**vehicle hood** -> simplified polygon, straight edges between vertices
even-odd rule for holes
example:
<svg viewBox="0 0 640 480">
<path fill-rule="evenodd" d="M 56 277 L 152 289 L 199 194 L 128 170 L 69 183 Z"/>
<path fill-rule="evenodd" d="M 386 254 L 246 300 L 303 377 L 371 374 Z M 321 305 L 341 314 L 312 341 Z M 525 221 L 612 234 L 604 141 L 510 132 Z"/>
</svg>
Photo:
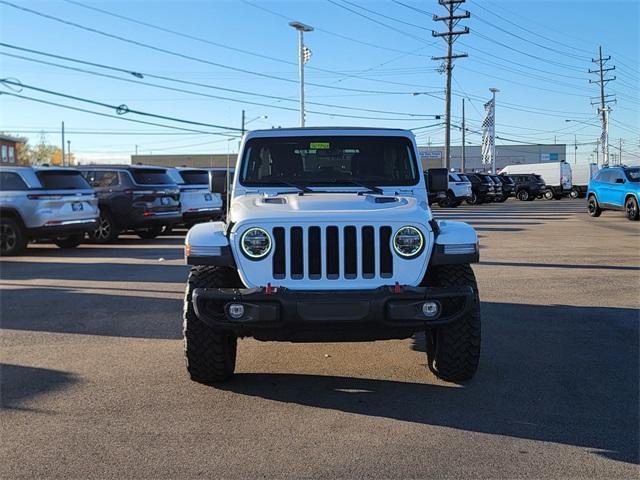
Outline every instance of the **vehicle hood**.
<svg viewBox="0 0 640 480">
<path fill-rule="evenodd" d="M 424 224 L 431 219 L 431 213 L 427 204 L 413 197 L 389 195 L 346 193 L 308 193 L 302 194 L 292 193 L 273 196 L 263 194 L 247 195 L 235 198 L 232 202 L 230 210 L 230 220 L 234 223 L 246 221 L 261 221 L 304 222 L 306 218 L 310 221 L 356 221 L 360 222 L 369 220 L 373 222 L 405 220 L 409 223 L 416 222 Z"/>
</svg>

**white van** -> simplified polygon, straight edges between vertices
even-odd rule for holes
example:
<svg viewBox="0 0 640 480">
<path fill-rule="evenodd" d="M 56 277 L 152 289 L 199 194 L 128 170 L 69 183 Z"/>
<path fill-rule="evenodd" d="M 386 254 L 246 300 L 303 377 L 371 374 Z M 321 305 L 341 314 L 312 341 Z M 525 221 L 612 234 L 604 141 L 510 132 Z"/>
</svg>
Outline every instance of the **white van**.
<svg viewBox="0 0 640 480">
<path fill-rule="evenodd" d="M 574 164 L 571 166 L 572 174 L 572 188 L 570 192 L 571 198 L 585 198 L 590 180 L 596 176 L 599 171 L 599 166 L 595 163 L 589 163 L 587 164 Z"/>
<path fill-rule="evenodd" d="M 572 173 L 571 166 L 565 162 L 550 162 L 546 163 L 522 164 L 509 165 L 503 168 L 499 173 L 508 175 L 517 174 L 536 174 L 542 177 L 548 188 L 544 195 L 548 199 L 554 198 L 559 200 L 563 196 L 569 194 L 572 189 Z"/>
</svg>

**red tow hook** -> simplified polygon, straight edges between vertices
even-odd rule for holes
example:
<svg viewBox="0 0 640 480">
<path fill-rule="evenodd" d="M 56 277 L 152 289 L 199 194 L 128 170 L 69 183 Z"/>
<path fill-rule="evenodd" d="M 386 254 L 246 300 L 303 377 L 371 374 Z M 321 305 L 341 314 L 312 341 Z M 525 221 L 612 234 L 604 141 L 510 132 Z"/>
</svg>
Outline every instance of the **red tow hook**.
<svg viewBox="0 0 640 480">
<path fill-rule="evenodd" d="M 402 293 L 402 289 L 398 281 L 396 281 L 395 284 L 394 288 L 394 292 L 395 294 L 399 294 Z"/>
<path fill-rule="evenodd" d="M 269 282 L 265 288 L 265 295 L 271 295 L 273 292 L 273 288 L 270 282 Z"/>
</svg>

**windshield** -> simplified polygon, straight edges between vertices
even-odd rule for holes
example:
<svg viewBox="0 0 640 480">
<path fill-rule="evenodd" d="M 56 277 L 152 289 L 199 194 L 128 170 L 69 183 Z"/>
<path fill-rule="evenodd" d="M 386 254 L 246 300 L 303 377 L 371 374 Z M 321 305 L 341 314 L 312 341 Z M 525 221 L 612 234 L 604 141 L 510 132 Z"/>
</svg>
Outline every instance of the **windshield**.
<svg viewBox="0 0 640 480">
<path fill-rule="evenodd" d="M 176 183 L 166 172 L 164 169 L 133 169 L 131 172 L 135 182 L 142 185 L 172 185 Z"/>
<path fill-rule="evenodd" d="M 91 187 L 82 175 L 77 171 L 54 170 L 50 171 L 39 171 L 35 173 L 44 188 L 53 189 L 91 189 Z"/>
<path fill-rule="evenodd" d="M 632 182 L 640 182 L 640 168 L 633 168 L 631 169 L 625 169 L 625 173 L 628 180 Z"/>
<path fill-rule="evenodd" d="M 369 188 L 373 186 L 391 186 L 416 185 L 420 179 L 411 141 L 403 137 L 377 137 L 371 136 L 341 137 L 294 137 L 258 138 L 250 140 L 247 144 L 241 168 L 240 184 L 247 186 L 282 186 L 285 182 L 297 185 L 331 186 L 335 185 L 352 186 L 360 184 Z"/>
</svg>

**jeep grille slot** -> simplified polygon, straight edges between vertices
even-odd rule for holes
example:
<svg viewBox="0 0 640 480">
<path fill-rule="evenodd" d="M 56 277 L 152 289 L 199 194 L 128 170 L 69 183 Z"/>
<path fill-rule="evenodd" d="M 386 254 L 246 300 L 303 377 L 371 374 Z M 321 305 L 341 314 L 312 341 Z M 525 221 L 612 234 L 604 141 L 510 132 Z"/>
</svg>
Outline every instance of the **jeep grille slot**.
<svg viewBox="0 0 640 480">
<path fill-rule="evenodd" d="M 285 229 L 282 227 L 275 227 L 273 230 L 274 243 L 273 266 L 273 275 L 275 279 L 281 279 L 285 278 Z"/>
<path fill-rule="evenodd" d="M 303 266 L 304 262 L 303 261 L 303 231 L 302 227 L 292 227 L 290 232 L 291 250 L 291 279 L 299 279 L 303 278 L 304 271 Z"/>
<path fill-rule="evenodd" d="M 310 280 L 360 279 L 393 278 L 393 257 L 390 246 L 392 231 L 391 226 L 340 226 L 330 225 L 303 227 L 299 226 L 285 227 L 276 227 L 272 228 L 274 248 L 272 259 L 272 271 L 273 279 Z"/>
<path fill-rule="evenodd" d="M 326 230 L 326 248 L 327 270 L 327 279 L 335 279 L 339 278 L 339 248 L 338 227 L 334 226 L 329 226 Z"/>
<path fill-rule="evenodd" d="M 393 261 L 390 244 L 392 231 L 391 227 L 385 226 L 380 228 L 380 276 L 384 278 L 390 278 L 393 274 Z"/>
</svg>

